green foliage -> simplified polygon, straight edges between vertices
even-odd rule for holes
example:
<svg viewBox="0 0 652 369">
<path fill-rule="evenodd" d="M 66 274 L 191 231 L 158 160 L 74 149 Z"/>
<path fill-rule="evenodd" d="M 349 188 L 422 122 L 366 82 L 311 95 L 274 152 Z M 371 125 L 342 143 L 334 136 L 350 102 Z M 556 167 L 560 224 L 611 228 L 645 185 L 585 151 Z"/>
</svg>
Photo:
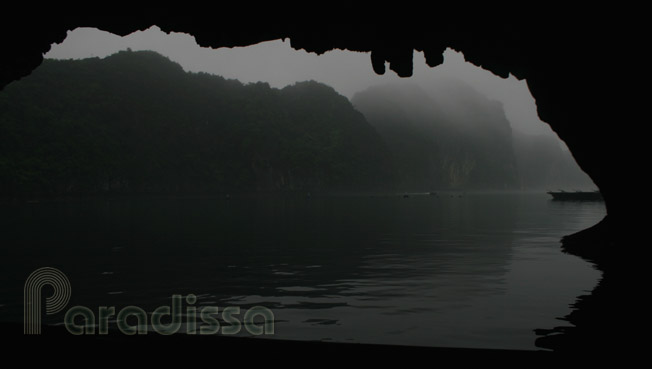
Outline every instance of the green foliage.
<svg viewBox="0 0 652 369">
<path fill-rule="evenodd" d="M 388 151 L 378 134 L 346 99 L 327 86 L 314 82 L 301 83 L 278 90 L 263 83 L 244 85 L 240 82 L 202 73 L 186 73 L 180 66 L 153 52 L 123 51 L 103 59 L 96 58 L 64 61 L 47 60 L 31 75 L 6 87 L 0 94 L 0 192 L 6 196 L 119 192 L 132 193 L 155 193 L 243 191 L 326 190 L 366 190 L 392 185 Z"/>
<path fill-rule="evenodd" d="M 204 73 L 189 73 L 158 53 L 123 51 L 103 59 L 47 60 L 29 76 L 0 90 L 0 195 L 5 197 L 111 193 L 207 193 L 249 191 L 363 191 L 380 190 L 425 191 L 440 189 L 510 189 L 552 185 L 579 173 L 568 154 L 564 154 L 554 142 L 517 137 L 515 141 L 501 106 L 490 101 L 467 86 L 451 83 L 442 87 L 442 96 L 434 96 L 413 85 L 398 84 L 370 89 L 355 96 L 354 106 L 331 87 L 310 80 L 277 90 L 264 83 L 247 84 Z"/>
</svg>

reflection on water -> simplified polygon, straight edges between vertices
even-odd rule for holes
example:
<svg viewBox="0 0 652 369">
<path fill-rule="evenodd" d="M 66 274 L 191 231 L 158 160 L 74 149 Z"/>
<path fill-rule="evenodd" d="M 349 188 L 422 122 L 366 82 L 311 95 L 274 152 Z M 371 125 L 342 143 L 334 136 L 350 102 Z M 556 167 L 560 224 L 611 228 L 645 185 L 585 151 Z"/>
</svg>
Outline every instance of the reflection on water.
<svg viewBox="0 0 652 369">
<path fill-rule="evenodd" d="M 3 280 L 0 309 L 4 321 L 22 321 L 22 287 L 27 274 L 41 266 L 54 266 L 66 273 L 72 284 L 71 306 L 140 306 L 149 311 L 169 303 L 171 294 L 196 294 L 198 306 L 265 306 L 273 310 L 276 321 L 274 338 L 435 346 L 535 349 L 533 329 L 558 326 L 557 317 L 566 315 L 576 297 L 594 288 L 600 274 L 581 259 L 560 253 L 560 237 L 595 224 L 606 214 L 602 203 L 567 203 L 550 201 L 545 194 L 467 194 L 455 196 L 440 196 L 357 196 L 305 197 L 153 198 L 71 201 L 5 205 L 0 218 L 5 226 L 1 252 Z"/>
</svg>

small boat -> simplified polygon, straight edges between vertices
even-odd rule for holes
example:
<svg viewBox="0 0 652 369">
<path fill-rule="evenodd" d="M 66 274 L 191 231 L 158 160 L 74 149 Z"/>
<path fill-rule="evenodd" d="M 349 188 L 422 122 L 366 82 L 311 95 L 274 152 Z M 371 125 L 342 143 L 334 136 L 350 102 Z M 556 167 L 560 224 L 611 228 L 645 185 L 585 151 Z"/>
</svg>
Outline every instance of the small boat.
<svg viewBox="0 0 652 369">
<path fill-rule="evenodd" d="M 553 197 L 553 200 L 566 201 L 603 201 L 603 197 L 599 191 L 579 191 L 569 192 L 561 190 L 556 192 L 552 191 L 546 192 Z"/>
</svg>

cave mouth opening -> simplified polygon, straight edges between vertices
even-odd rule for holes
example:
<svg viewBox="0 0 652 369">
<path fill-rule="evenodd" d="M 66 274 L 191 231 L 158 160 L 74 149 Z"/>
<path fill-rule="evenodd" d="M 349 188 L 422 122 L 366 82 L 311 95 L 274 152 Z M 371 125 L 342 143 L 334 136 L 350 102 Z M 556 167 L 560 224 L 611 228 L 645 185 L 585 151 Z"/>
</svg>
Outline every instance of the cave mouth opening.
<svg viewBox="0 0 652 369">
<path fill-rule="evenodd" d="M 82 208 L 73 223 L 89 229 L 81 232 L 81 239 L 92 241 L 98 249 L 85 251 L 82 257 L 70 257 L 76 249 L 65 249 L 71 262 L 94 260 L 91 264 L 70 273 L 76 282 L 87 273 L 97 273 L 97 265 L 104 267 L 101 278 L 113 278 L 127 244 L 138 238 L 157 251 L 162 255 L 150 258 L 154 267 L 147 278 L 128 270 L 121 277 L 134 282 L 141 290 L 156 290 L 160 284 L 179 286 L 169 270 L 220 269 L 216 273 L 228 284 L 238 285 L 238 278 L 249 275 L 247 270 L 257 266 L 246 294 L 229 287 L 215 289 L 215 275 L 199 271 L 184 292 L 197 294 L 199 301 L 247 306 L 258 303 L 291 313 L 301 306 L 309 306 L 315 316 L 290 315 L 290 326 L 300 333 L 323 327 L 330 335 L 341 324 L 368 328 L 360 336 L 335 338 L 360 342 L 492 348 L 534 349 L 532 329 L 551 326 L 556 318 L 567 313 L 567 307 L 574 297 L 595 284 L 597 273 L 588 266 L 559 252 L 557 242 L 562 235 L 588 227 L 604 215 L 596 204 L 560 204 L 523 202 L 505 197 L 480 197 L 483 205 L 473 205 L 468 174 L 489 149 L 506 156 L 517 135 L 528 136 L 533 142 L 521 137 L 521 150 L 543 147 L 564 160 L 571 157 L 554 134 L 536 118 L 535 105 L 523 80 L 501 79 L 463 62 L 463 56 L 448 49 L 444 65 L 428 68 L 418 52 L 413 78 L 403 79 L 390 72 L 381 77 L 373 73 L 367 53 L 329 52 L 319 56 L 291 49 L 287 43 L 275 41 L 239 49 L 213 50 L 179 44 L 173 55 L 155 48 L 166 46 L 146 38 L 162 36 L 181 41 L 191 36 L 147 34 L 157 30 L 153 29 L 122 38 L 108 34 L 101 36 L 129 53 L 153 49 L 198 76 L 203 72 L 237 79 L 240 72 L 253 90 L 262 79 L 256 73 L 266 72 L 269 86 L 280 90 L 309 79 L 331 86 L 359 111 L 363 104 L 372 118 L 388 118 L 376 122 L 389 138 L 395 131 L 395 125 L 408 123 L 413 131 L 403 137 L 407 142 L 394 142 L 400 152 L 411 154 L 401 163 L 414 162 L 414 155 L 434 141 L 445 151 L 451 141 L 468 149 L 449 153 L 446 169 L 450 183 L 421 185 L 433 172 L 407 179 L 398 190 L 400 201 L 369 206 L 368 199 L 324 200 L 313 188 L 300 189 L 301 197 L 262 204 L 239 198 L 232 188 L 222 192 L 218 203 L 185 205 L 135 204 L 116 201 L 97 210 Z M 204 253 L 215 239 L 228 245 L 240 244 L 242 250 L 221 249 L 206 260 L 222 257 L 219 267 L 204 263 L 200 269 L 190 255 Z M 452 230 L 459 244 L 468 249 L 474 261 L 454 251 L 435 252 L 443 243 L 428 236 Z M 345 301 L 360 290 L 378 294 L 371 297 L 394 296 L 400 307 L 373 307 L 363 298 Z M 441 73 L 452 69 L 462 84 L 440 76 L 431 77 L 447 87 L 442 91 L 416 83 L 422 73 Z M 423 139 L 435 129 L 423 124 L 433 113 L 447 116 L 437 128 L 448 129 L 445 141 Z M 101 41 L 89 39 L 82 49 L 86 56 L 105 58 L 115 53 Z M 541 192 L 552 186 L 529 187 L 516 180 L 506 189 L 504 178 L 494 179 L 485 172 L 480 178 L 493 179 L 491 190 L 524 189 Z M 504 291 L 517 308 L 507 318 L 487 291 Z M 306 201 L 316 202 L 323 211 L 342 215 L 322 224 L 306 208 Z M 347 316 L 347 307 L 358 303 L 376 311 L 368 318 Z M 134 297 L 128 287 L 115 287 L 108 283 L 113 289 L 104 292 L 124 302 Z M 315 257 L 301 243 L 335 249 L 335 255 Z M 478 321 L 480 329 L 511 332 L 506 336 L 473 338 Z M 203 69 L 202 60 L 213 60 L 218 53 L 229 62 L 217 61 L 209 63 L 227 68 L 223 73 Z M 429 326 L 444 327 L 454 339 L 447 341 L 432 337 Z M 502 101 L 501 94 L 519 97 L 529 110 L 508 109 L 514 102 Z M 274 185 L 291 183 L 290 175 L 263 174 Z M 458 290 L 440 302 L 427 291 L 442 291 L 453 285 Z M 525 224 L 529 236 L 521 237 L 522 228 L 496 235 L 495 229 Z M 415 200 L 425 200 L 446 211 L 427 213 Z M 130 224 L 105 225 L 103 221 L 117 215 L 126 218 Z M 374 318 L 390 316 L 414 317 L 407 329 L 404 322 Z M 254 168 L 275 171 L 263 158 L 255 157 Z M 259 141 L 242 142 L 241 148 L 271 141 L 263 132 Z M 450 91 L 456 92 L 450 106 L 432 99 L 434 94 L 445 101 Z M 461 273 L 437 274 L 454 263 L 458 263 Z M 423 307 L 417 296 L 427 294 L 435 308 Z M 546 160 L 531 159 L 520 167 L 541 167 Z M 497 156 L 484 162 L 507 172 Z M 189 249 L 182 253 L 173 250 L 175 242 L 186 242 Z M 299 141 L 319 139 L 318 135 L 303 131 Z M 248 226 L 236 225 L 238 233 L 228 227 L 246 218 L 252 221 Z M 463 78 L 486 80 L 484 87 L 474 85 Z M 512 121 L 520 117 L 533 125 L 514 126 Z M 524 205 L 525 213 L 494 212 L 496 208 L 518 211 Z M 407 254 L 397 256 L 395 246 L 407 246 Z M 70 210 L 49 209 L 46 214 L 55 216 Z M 444 229 L 418 228 L 430 224 L 445 224 Z M 456 125 L 461 131 L 449 124 L 453 118 L 469 120 Z M 553 295 L 542 281 L 559 286 Z M 123 186 L 125 181 L 112 179 L 107 186 Z M 299 213 L 285 212 L 289 204 L 298 206 Z M 248 209 L 233 209 L 235 201 L 242 201 Z M 337 247 L 339 236 L 354 240 Z M 539 144 L 537 135 L 557 139 Z M 55 48 L 46 57 L 63 59 Z M 288 59 L 283 53 L 301 54 L 296 61 Z M 374 240 L 365 237 L 368 232 L 380 229 Z M 350 283 L 361 275 L 368 277 L 362 284 Z M 443 288 L 438 281 L 458 276 Z M 264 249 L 252 249 L 247 242 L 265 245 Z M 351 82 L 367 84 L 362 90 L 350 86 Z M 265 261 L 265 256 L 280 255 L 273 263 Z M 55 221 L 51 228 L 72 229 Z M 95 231 L 107 238 L 101 240 L 90 237 Z M 427 102 L 418 109 L 410 99 Z M 433 313 L 449 306 L 459 306 L 440 314 Z M 389 103 L 402 97 L 408 99 L 395 106 Z M 460 136 L 479 129 L 483 135 Z M 522 298 L 526 289 L 540 292 Z M 322 339 L 308 335 L 286 338 Z M 443 260 L 442 264 L 421 262 L 425 260 Z M 253 259 L 252 265 L 242 265 L 245 258 Z M 286 244 L 282 247 L 272 243 L 270 238 Z M 396 294 L 396 289 L 404 289 L 412 293 Z M 496 81 L 512 84 L 502 89 Z M 305 65 L 317 66 L 317 75 Z M 331 102 L 344 109 L 339 98 Z M 467 237 L 484 237 L 473 243 Z M 386 339 L 396 333 L 399 340 Z M 299 300 L 298 304 L 288 303 L 291 298 Z M 450 321 L 466 321 L 453 326 Z M 360 217 L 369 221 L 355 223 Z M 411 280 L 419 281 L 417 290 Z M 229 52 L 246 56 L 228 56 Z M 305 286 L 304 280 L 316 282 Z M 544 212 L 553 209 L 554 216 Z"/>
<path fill-rule="evenodd" d="M 519 178 L 512 182 L 502 184 L 502 189 L 534 191 L 594 191 L 597 187 L 578 165 L 565 144 L 548 125 L 538 118 L 536 103 L 529 90 L 526 81 L 516 79 L 513 75 L 503 78 L 465 61 L 464 55 L 449 48 L 443 54 L 444 62 L 435 68 L 429 67 L 422 52 L 414 52 L 413 75 L 408 78 L 400 77 L 391 71 L 387 61 L 384 75 L 377 75 L 370 66 L 370 53 L 331 50 L 319 55 L 291 48 L 290 40 L 274 40 L 244 47 L 212 49 L 199 46 L 191 35 L 171 32 L 167 34 L 155 26 L 143 31 L 138 31 L 123 37 L 93 28 L 80 28 L 69 32 L 67 38 L 60 44 L 54 44 L 44 58 L 59 59 L 98 57 L 103 58 L 122 50 L 152 50 L 181 65 L 186 72 L 206 73 L 240 81 L 246 84 L 262 82 L 278 89 L 300 82 L 313 80 L 330 86 L 351 101 L 362 92 L 378 85 L 405 86 L 393 98 L 422 93 L 420 104 L 440 107 L 438 114 L 450 116 L 445 118 L 435 117 L 431 119 L 447 119 L 461 125 L 466 121 L 476 120 L 475 125 L 467 125 L 467 129 L 482 129 L 482 123 L 473 114 L 490 114 L 488 106 L 492 100 L 501 106 L 495 113 L 503 116 L 512 134 L 507 145 L 514 145 L 514 154 Z M 450 178 L 447 184 L 436 183 L 433 187 L 448 187 L 455 189 L 465 182 Z M 397 109 L 415 109 L 415 104 L 407 106 L 403 103 Z M 419 120 L 419 117 L 396 117 L 396 119 Z M 422 107 L 416 115 L 429 114 Z M 423 190 L 429 190 L 432 186 L 421 186 Z M 492 189 L 500 189 L 501 185 L 494 185 Z M 446 168 L 453 172 L 459 168 Z"/>
</svg>

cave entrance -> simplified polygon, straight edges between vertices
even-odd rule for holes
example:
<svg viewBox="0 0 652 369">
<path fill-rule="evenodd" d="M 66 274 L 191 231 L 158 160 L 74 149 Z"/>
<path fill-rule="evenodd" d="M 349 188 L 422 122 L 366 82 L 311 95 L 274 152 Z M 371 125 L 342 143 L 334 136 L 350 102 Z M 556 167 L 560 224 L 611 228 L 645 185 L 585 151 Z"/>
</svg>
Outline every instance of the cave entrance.
<svg viewBox="0 0 652 369">
<path fill-rule="evenodd" d="M 106 108 L 112 98 L 93 100 L 91 94 L 62 89 L 51 95 L 85 102 L 71 109 L 59 104 L 33 106 L 25 112 L 52 122 L 53 134 L 64 129 L 70 134 L 40 137 L 39 158 L 27 157 L 20 178 L 45 178 L 59 146 L 82 150 L 55 167 L 63 192 L 81 185 L 65 182 L 78 168 L 92 180 L 96 169 L 91 158 L 101 159 L 112 172 L 100 188 L 126 195 L 74 202 L 44 201 L 38 198 L 5 210 L 1 217 L 11 225 L 9 239 L 17 239 L 10 276 L 27 275 L 35 265 L 56 263 L 68 276 L 75 290 L 87 292 L 73 296 L 81 306 L 136 305 L 151 313 L 173 295 L 186 295 L 184 309 L 237 306 L 246 311 L 255 306 L 269 307 L 278 323 L 277 338 L 409 345 L 514 349 L 536 349 L 533 329 L 553 327 L 577 295 L 594 286 L 599 274 L 586 263 L 559 252 L 559 238 L 594 224 L 605 215 L 600 203 L 552 204 L 544 190 L 572 185 L 558 182 L 561 167 L 581 172 L 556 136 L 536 117 L 535 106 L 523 81 L 495 77 L 464 62 L 462 55 L 449 50 L 444 65 L 428 69 L 417 52 L 413 79 L 405 80 L 390 73 L 377 77 L 370 66 L 368 53 L 330 52 L 320 56 L 292 50 L 286 42 L 275 41 L 240 49 L 200 49 L 188 35 L 166 35 L 154 28 L 122 38 L 90 29 L 78 29 L 45 57 L 61 59 L 91 57 L 106 59 L 125 49 L 104 71 L 112 77 L 87 88 L 108 84 L 115 89 L 136 80 L 115 67 L 126 60 L 140 63 L 139 74 L 165 69 L 184 81 L 183 93 L 146 100 L 163 91 L 168 77 L 148 76 L 149 92 L 138 83 L 122 91 L 133 97 L 101 117 L 100 129 L 88 131 L 87 121 L 57 119 L 74 111 Z M 390 167 L 399 178 L 391 190 L 326 192 L 322 183 L 355 177 L 362 182 Z M 209 96 L 208 89 L 193 90 L 196 83 L 224 90 L 200 115 L 173 109 L 181 102 L 193 105 Z M 210 131 L 216 108 L 246 122 L 244 134 L 241 127 Z M 205 177 L 225 179 L 213 192 L 197 194 L 183 192 L 195 185 L 181 180 Z M 132 149 L 126 157 L 101 154 L 125 137 L 132 141 L 119 143 Z M 228 158 L 206 171 L 195 163 L 208 157 Z M 385 141 L 389 163 L 376 163 L 373 154 Z M 10 298 L 0 306 L 20 319 L 21 307 Z M 249 104 L 245 117 L 229 107 L 236 103 Z M 216 150 L 212 137 L 229 137 L 220 142 L 229 150 Z M 80 66 L 85 73 L 99 65 L 99 59 Z M 133 111 L 154 112 L 151 121 Z M 148 53 L 140 55 L 140 50 L 154 50 L 170 60 Z M 268 101 L 281 101 L 288 106 L 279 110 Z M 112 132 L 111 121 L 128 122 Z M 236 191 L 244 183 L 253 194 Z M 279 136 L 269 122 L 286 130 Z M 158 176 L 159 183 L 147 181 L 146 175 Z M 363 161 L 353 161 L 353 155 L 367 155 Z M 270 154 L 277 154 L 284 160 L 270 161 Z M 524 190 L 535 191 L 537 196 L 523 196 Z M 333 131 L 327 125 L 346 122 Z M 269 143 L 284 142 L 290 150 Z M 192 82 L 186 80 L 186 72 L 193 72 Z M 175 131 L 175 120 L 185 124 Z M 225 76 L 218 80 L 207 73 Z M 314 128 L 301 128 L 308 121 Z"/>
<path fill-rule="evenodd" d="M 199 47 L 191 35 L 174 33 L 166 34 L 156 27 L 152 28 L 123 37 L 90 28 L 81 28 L 71 32 L 62 44 L 55 45 L 45 57 L 57 59 L 97 57 L 105 57 L 121 50 L 153 50 L 180 64 L 187 71 L 213 74 L 247 83 L 263 82 L 279 89 L 298 82 L 313 80 L 331 86 L 339 93 L 355 103 L 356 96 L 373 87 L 382 86 L 389 88 L 403 86 L 394 96 L 383 96 L 395 100 L 402 96 L 416 100 L 407 104 L 403 101 L 394 104 L 393 109 L 416 111 L 412 116 L 396 116 L 394 120 L 423 120 L 423 115 L 434 114 L 439 116 L 424 118 L 434 120 L 448 120 L 457 125 L 466 125 L 466 129 L 481 131 L 488 124 L 494 124 L 493 131 L 504 129 L 503 142 L 495 145 L 512 146 L 512 152 L 480 163 L 477 158 L 487 153 L 457 153 L 456 163 L 439 164 L 442 168 L 433 172 L 427 169 L 431 162 L 411 157 L 404 160 L 422 161 L 410 176 L 419 178 L 408 182 L 428 182 L 429 184 L 404 184 L 407 188 L 397 190 L 413 191 L 445 189 L 483 188 L 482 184 L 469 182 L 487 180 L 488 174 L 478 174 L 476 179 L 467 178 L 470 168 L 482 167 L 494 172 L 499 169 L 488 162 L 511 160 L 513 169 L 502 169 L 504 179 L 494 179 L 489 189 L 532 191 L 594 191 L 597 187 L 576 163 L 565 144 L 537 115 L 536 106 L 525 81 L 520 81 L 511 75 L 504 79 L 464 61 L 464 55 L 450 49 L 445 50 L 443 64 L 434 68 L 428 67 L 422 53 L 414 52 L 414 70 L 412 78 L 401 78 L 390 71 L 379 77 L 369 66 L 369 54 L 335 50 L 320 55 L 292 49 L 289 40 L 270 41 L 247 47 L 212 49 Z M 405 153 L 410 144 L 394 148 Z M 432 180 L 432 176 L 447 177 L 444 181 Z M 366 115 L 379 113 L 378 109 L 373 109 Z M 476 147 L 486 143 L 467 143 Z M 487 119 L 477 116 L 483 114 L 492 118 Z M 434 111 L 432 106 L 438 106 L 440 111 Z M 497 107 L 488 106 L 496 101 Z M 422 132 L 414 132 L 418 137 Z"/>
</svg>

